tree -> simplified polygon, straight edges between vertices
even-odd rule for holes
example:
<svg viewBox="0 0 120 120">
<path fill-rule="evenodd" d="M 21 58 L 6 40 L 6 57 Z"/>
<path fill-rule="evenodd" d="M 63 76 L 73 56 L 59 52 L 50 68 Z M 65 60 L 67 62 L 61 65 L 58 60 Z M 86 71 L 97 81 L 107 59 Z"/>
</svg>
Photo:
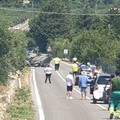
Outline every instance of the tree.
<svg viewBox="0 0 120 120">
<path fill-rule="evenodd" d="M 24 34 L 20 32 L 15 33 L 8 31 L 8 27 L 6 30 L 6 27 L 3 26 L 5 23 L 0 22 L 0 64 L 1 62 L 0 67 L 0 84 L 6 84 L 8 79 L 8 75 L 10 71 L 15 72 L 17 70 L 21 70 L 25 67 L 26 53 L 26 48 L 27 42 L 25 34 Z"/>
<path fill-rule="evenodd" d="M 120 45 L 117 43 L 119 43 L 115 36 L 111 35 L 112 36 L 106 36 L 106 34 L 101 34 L 99 31 L 95 30 L 83 30 L 85 31 L 81 31 L 78 36 L 74 37 L 72 42 L 71 49 L 71 55 L 72 57 L 75 56 L 82 62 L 86 62 L 85 63 L 89 61 L 94 64 L 98 65 L 102 65 L 103 66 L 107 64 L 108 65 L 115 66 L 115 61 L 117 57 L 118 50 L 120 49 Z M 114 48 L 113 50 L 112 48 L 113 48 Z M 111 52 L 111 48 L 112 50 Z"/>
<path fill-rule="evenodd" d="M 19 32 L 14 33 L 12 39 L 12 43 L 10 51 L 8 55 L 8 58 L 11 58 L 9 60 L 9 64 L 11 68 L 12 71 L 12 69 L 17 70 L 22 70 L 25 66 L 26 62 L 25 64 L 26 60 L 26 52 L 27 40 L 26 36 L 23 32 L 19 31 Z"/>
<path fill-rule="evenodd" d="M 68 5 L 67 7 L 68 2 L 66 0 L 62 0 L 59 2 L 51 0 L 52 1 L 45 1 L 46 3 L 44 6 L 43 11 L 50 12 L 55 12 L 52 14 L 53 13 L 49 14 L 40 14 L 30 22 L 30 30 L 31 38 L 32 36 L 35 40 L 37 44 L 41 50 L 39 51 L 44 52 L 46 51 L 46 47 L 47 45 L 48 39 L 50 40 L 54 40 L 54 38 L 60 37 L 64 38 L 68 38 L 71 39 L 71 32 L 70 30 L 72 26 L 71 21 L 72 23 L 70 16 L 71 18 L 71 16 L 63 14 L 59 14 L 59 13 L 63 13 L 71 11 L 70 10 Z"/>
<path fill-rule="evenodd" d="M 51 51 L 53 56 L 56 57 L 57 56 L 62 58 L 65 57 L 63 51 L 64 53 L 64 49 L 68 49 L 69 52 L 70 46 L 70 42 L 67 40 L 69 39 L 57 38 L 53 41 L 51 41 L 49 45 L 51 46 L 52 50 L 53 51 Z"/>
<path fill-rule="evenodd" d="M 8 78 L 8 74 L 9 70 L 7 62 L 7 54 L 9 53 L 11 44 L 11 36 L 9 32 L 4 28 L 7 28 L 3 26 L 5 23 L 2 24 L 2 22 L 0 22 L 0 84 L 3 83 L 1 84 L 6 84 L 7 78 Z"/>
</svg>

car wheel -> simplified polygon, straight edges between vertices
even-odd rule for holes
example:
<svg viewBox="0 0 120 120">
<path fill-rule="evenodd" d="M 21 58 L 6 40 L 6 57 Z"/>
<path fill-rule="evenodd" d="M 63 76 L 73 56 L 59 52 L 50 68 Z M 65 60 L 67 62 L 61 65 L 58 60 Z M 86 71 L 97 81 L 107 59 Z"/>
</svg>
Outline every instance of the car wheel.
<svg viewBox="0 0 120 120">
<path fill-rule="evenodd" d="M 93 103 L 97 103 L 97 101 L 93 96 Z"/>
</svg>

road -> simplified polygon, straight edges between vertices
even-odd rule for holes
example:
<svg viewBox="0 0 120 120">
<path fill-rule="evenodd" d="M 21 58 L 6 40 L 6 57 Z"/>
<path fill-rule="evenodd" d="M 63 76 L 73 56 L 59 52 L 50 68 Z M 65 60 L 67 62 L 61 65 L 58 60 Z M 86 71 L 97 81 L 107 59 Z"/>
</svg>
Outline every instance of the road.
<svg viewBox="0 0 120 120">
<path fill-rule="evenodd" d="M 15 26 L 9 28 L 9 29 L 16 30 L 29 31 L 29 25 L 28 24 L 29 20 L 28 18 L 25 22 L 18 24 Z"/>
<path fill-rule="evenodd" d="M 74 86 L 73 92 L 72 95 L 73 99 L 67 99 L 65 98 L 66 90 L 65 77 L 71 70 L 69 63 L 61 62 L 59 71 L 53 71 L 51 79 L 52 79 L 52 84 L 49 84 L 49 82 L 45 84 L 44 81 L 45 77 L 44 68 L 42 67 L 38 67 L 30 69 L 32 70 L 31 75 L 31 79 L 33 95 L 35 106 L 37 113 L 37 120 L 108 120 L 109 118 L 109 113 L 107 110 L 108 105 L 107 104 L 103 104 L 103 102 L 97 102 L 97 104 L 93 104 L 92 101 L 92 95 L 89 94 L 89 87 L 88 85 L 87 92 L 87 100 L 81 100 L 80 97 L 80 91 L 78 87 L 79 86 Z M 52 61 L 51 64 L 54 68 Z"/>
</svg>

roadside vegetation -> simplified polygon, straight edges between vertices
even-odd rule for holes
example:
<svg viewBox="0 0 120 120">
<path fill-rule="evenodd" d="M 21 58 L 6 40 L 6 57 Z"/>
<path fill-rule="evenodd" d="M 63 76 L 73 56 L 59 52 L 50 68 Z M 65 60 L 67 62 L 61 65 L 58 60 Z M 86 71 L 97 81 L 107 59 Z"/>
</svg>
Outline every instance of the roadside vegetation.
<svg viewBox="0 0 120 120">
<path fill-rule="evenodd" d="M 21 77 L 22 84 L 21 85 L 22 87 L 21 88 L 17 88 L 15 91 L 15 94 L 13 98 L 12 97 L 12 101 L 10 105 L 9 103 L 7 110 L 6 109 L 9 120 L 35 120 L 35 112 L 33 104 L 33 100 L 31 96 L 31 92 L 29 78 L 28 80 L 29 73 L 29 69 L 26 69 L 26 68 L 22 71 L 23 73 Z"/>
<path fill-rule="evenodd" d="M 29 88 L 22 88 L 17 90 L 16 89 L 16 93 L 14 99 L 14 103 L 13 103 L 8 107 L 7 112 L 8 114 L 9 112 L 9 120 L 18 120 L 16 119 L 21 120 L 26 120 L 24 119 L 29 120 L 34 120 L 34 116 L 35 118 L 34 113 L 35 115 L 31 101 L 30 92 Z"/>
</svg>

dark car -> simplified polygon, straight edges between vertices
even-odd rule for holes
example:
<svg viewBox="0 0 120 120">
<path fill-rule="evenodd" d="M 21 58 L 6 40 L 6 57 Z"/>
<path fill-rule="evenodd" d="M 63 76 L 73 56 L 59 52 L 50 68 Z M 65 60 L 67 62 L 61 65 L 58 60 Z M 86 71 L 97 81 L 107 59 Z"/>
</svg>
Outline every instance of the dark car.
<svg viewBox="0 0 120 120">
<path fill-rule="evenodd" d="M 39 56 L 37 56 L 30 60 L 30 65 L 36 67 L 46 67 L 50 62 L 52 58 L 47 54 L 42 54 Z"/>
</svg>

